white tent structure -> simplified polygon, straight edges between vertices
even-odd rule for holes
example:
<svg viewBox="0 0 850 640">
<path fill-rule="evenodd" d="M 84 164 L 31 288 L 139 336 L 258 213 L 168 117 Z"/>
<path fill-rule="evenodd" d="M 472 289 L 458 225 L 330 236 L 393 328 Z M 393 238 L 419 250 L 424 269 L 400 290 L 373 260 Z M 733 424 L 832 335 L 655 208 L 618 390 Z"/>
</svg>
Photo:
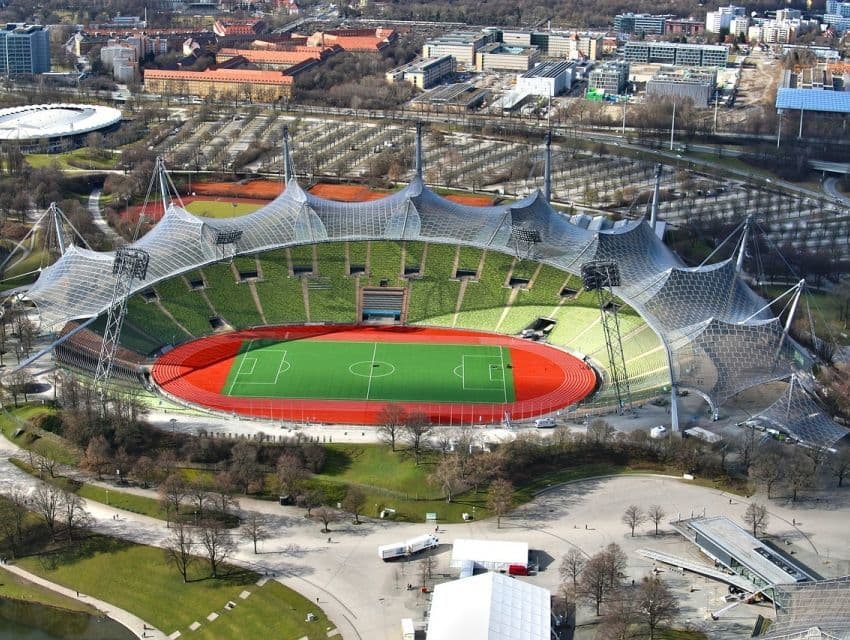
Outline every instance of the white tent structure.
<svg viewBox="0 0 850 640">
<path fill-rule="evenodd" d="M 507 571 L 510 565 L 520 565 L 527 568 L 529 548 L 528 543 L 496 540 L 456 539 L 453 544 L 451 562 L 451 568 L 462 568 L 466 566 L 493 571 Z"/>
<path fill-rule="evenodd" d="M 547 590 L 498 573 L 487 573 L 442 584 L 435 587 L 426 636 L 427 640 L 526 640 L 550 640 L 551 628 L 551 593 Z"/>
</svg>

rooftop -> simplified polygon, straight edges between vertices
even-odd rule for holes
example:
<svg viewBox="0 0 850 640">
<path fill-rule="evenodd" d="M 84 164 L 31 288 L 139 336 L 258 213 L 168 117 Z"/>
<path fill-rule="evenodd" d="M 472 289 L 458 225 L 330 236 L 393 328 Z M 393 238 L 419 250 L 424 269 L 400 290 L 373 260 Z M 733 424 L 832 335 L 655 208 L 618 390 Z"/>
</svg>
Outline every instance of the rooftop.
<svg viewBox="0 0 850 640">
<path fill-rule="evenodd" d="M 850 113 L 850 92 L 838 92 L 830 90 L 816 89 L 779 88 L 775 105 L 777 109 L 785 109 L 815 111 L 837 113 Z"/>
<path fill-rule="evenodd" d="M 121 121 L 121 113 L 118 109 L 94 105 L 66 104 L 44 104 L 9 108 L 0 110 L 0 140 L 13 140 L 17 141 L 47 139 L 55 137 L 84 134 L 114 125 Z"/>
<path fill-rule="evenodd" d="M 815 577 L 810 575 L 800 566 L 793 565 L 782 556 L 729 519 L 721 516 L 688 520 L 686 524 L 725 551 L 744 567 L 770 585 L 794 583 L 811 580 Z"/>
<path fill-rule="evenodd" d="M 149 69 L 144 72 L 145 79 L 181 80 L 192 81 L 227 82 L 239 82 L 251 84 L 287 85 L 293 83 L 293 77 L 282 72 L 276 71 L 244 70 L 236 69 L 209 69 L 205 71 L 182 71 Z"/>
<path fill-rule="evenodd" d="M 571 68 L 575 66 L 574 62 L 570 61 L 548 61 L 539 64 L 521 75 L 522 78 L 546 77 L 556 77 L 566 72 Z"/>
<path fill-rule="evenodd" d="M 551 626 L 550 591 L 498 573 L 486 573 L 475 576 L 437 585 L 434 591 L 426 638 L 430 640 L 526 640 L 550 640 Z"/>
</svg>

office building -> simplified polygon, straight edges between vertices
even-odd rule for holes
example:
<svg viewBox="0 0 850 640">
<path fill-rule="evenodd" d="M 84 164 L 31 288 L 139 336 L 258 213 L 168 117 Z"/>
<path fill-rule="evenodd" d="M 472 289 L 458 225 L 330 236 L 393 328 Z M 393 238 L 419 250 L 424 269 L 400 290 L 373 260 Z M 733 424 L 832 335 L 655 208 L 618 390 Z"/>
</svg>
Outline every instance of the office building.
<svg viewBox="0 0 850 640">
<path fill-rule="evenodd" d="M 451 56 L 443 56 L 438 58 L 424 59 L 418 59 L 391 70 L 386 73 L 387 82 L 408 82 L 421 89 L 429 89 L 443 80 L 452 76 L 455 71 L 455 59 Z"/>
<path fill-rule="evenodd" d="M 51 67 L 49 34 L 42 25 L 26 25 L 22 23 L 8 23 L 0 32 L 0 74 L 8 75 L 31 74 L 37 74 L 49 72 Z"/>
<path fill-rule="evenodd" d="M 698 35 L 705 32 L 705 22 L 691 18 L 684 19 L 680 18 L 670 18 L 665 23 L 665 34 L 672 34 L 688 36 Z"/>
<path fill-rule="evenodd" d="M 571 88 L 574 77 L 575 63 L 566 61 L 550 61 L 539 64 L 517 77 L 516 89 L 521 92 L 544 97 L 553 97 Z"/>
<path fill-rule="evenodd" d="M 704 45 L 658 42 L 635 42 L 627 42 L 624 48 L 624 57 L 627 62 L 636 63 L 658 63 L 676 66 L 712 67 L 726 68 L 728 59 L 728 47 L 717 45 Z"/>
<path fill-rule="evenodd" d="M 746 8 L 729 4 L 731 5 L 724 7 L 720 7 L 715 11 L 711 11 L 706 14 L 706 30 L 713 33 L 719 33 L 722 31 L 728 31 L 732 20 L 736 17 L 746 16 Z"/>
<path fill-rule="evenodd" d="M 646 89 L 647 95 L 666 98 L 691 100 L 696 107 L 708 107 L 715 91 L 717 73 L 715 69 L 695 68 L 696 69 L 663 68 L 647 82 Z"/>
<path fill-rule="evenodd" d="M 626 62 L 608 62 L 591 70 L 588 76 L 588 88 L 592 91 L 600 91 L 609 95 L 619 95 L 624 93 L 627 87 L 630 65 Z"/>
<path fill-rule="evenodd" d="M 658 15 L 626 13 L 616 15 L 614 19 L 614 30 L 620 33 L 643 35 L 660 35 L 664 34 L 666 21 L 676 17 L 670 14 Z"/>
<path fill-rule="evenodd" d="M 149 69 L 144 72 L 145 91 L 157 94 L 176 94 L 203 97 L 214 95 L 222 100 L 235 99 L 269 103 L 291 96 L 295 66 L 284 72 L 230 69 L 222 68 L 203 71 L 180 71 Z"/>
<path fill-rule="evenodd" d="M 495 42 L 484 45 L 475 53 L 475 68 L 479 71 L 526 71 L 533 67 L 539 59 L 540 55 L 539 48 L 532 46 L 513 46 Z"/>
<path fill-rule="evenodd" d="M 437 58 L 445 56 L 452 56 L 460 66 L 470 69 L 474 67 L 476 62 L 476 52 L 487 43 L 493 42 L 495 37 L 493 33 L 475 32 L 456 32 L 426 41 L 421 52 L 423 58 Z"/>
</svg>

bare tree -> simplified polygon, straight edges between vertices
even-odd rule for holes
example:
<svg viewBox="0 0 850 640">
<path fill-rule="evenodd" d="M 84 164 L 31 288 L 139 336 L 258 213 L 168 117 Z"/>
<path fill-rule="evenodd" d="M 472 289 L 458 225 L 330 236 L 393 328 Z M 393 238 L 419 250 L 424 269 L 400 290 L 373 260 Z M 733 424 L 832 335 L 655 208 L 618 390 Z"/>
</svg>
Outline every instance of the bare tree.
<svg viewBox="0 0 850 640">
<path fill-rule="evenodd" d="M 600 628 L 600 632 L 606 640 L 631 640 L 636 637 L 635 626 L 638 614 L 634 590 L 625 588 L 609 595 L 605 600 Z"/>
<path fill-rule="evenodd" d="M 221 522 L 209 519 L 202 522 L 200 526 L 200 543 L 205 550 L 212 577 L 214 578 L 218 577 L 218 571 L 235 549 L 235 545 L 231 535 Z"/>
<path fill-rule="evenodd" d="M 649 521 L 653 522 L 655 529 L 655 534 L 657 537 L 658 533 L 659 525 L 666 515 L 666 513 L 663 508 L 659 505 L 653 504 L 648 508 L 647 515 Z"/>
<path fill-rule="evenodd" d="M 66 529 L 69 543 L 74 540 L 74 529 L 85 529 L 91 524 L 91 516 L 84 506 L 83 500 L 76 494 L 66 491 L 62 493 L 61 506 L 62 515 Z"/>
<path fill-rule="evenodd" d="M 234 488 L 229 472 L 223 471 L 215 475 L 213 482 L 213 489 L 211 497 L 213 508 L 221 514 L 226 515 L 233 509 L 238 509 L 239 505 L 239 501 L 232 495 Z"/>
<path fill-rule="evenodd" d="M 792 454 L 790 461 L 786 461 L 786 470 L 787 482 L 792 494 L 792 502 L 796 502 L 798 495 L 800 491 L 811 486 L 815 475 L 817 471 L 817 466 L 808 455 L 800 452 L 796 447 Z"/>
<path fill-rule="evenodd" d="M 605 548 L 603 552 L 603 557 L 606 569 L 606 577 L 609 589 L 618 589 L 622 583 L 622 573 L 625 569 L 627 565 L 627 558 L 620 546 L 615 543 L 609 543 Z"/>
<path fill-rule="evenodd" d="M 413 451 L 416 465 L 420 465 L 423 441 L 427 436 L 430 431 L 430 425 L 428 417 L 419 411 L 409 414 L 405 422 L 403 434 L 405 439 Z"/>
<path fill-rule="evenodd" d="M 850 473 L 850 449 L 844 448 L 830 459 L 830 470 L 833 476 L 837 479 L 838 487 L 842 487 L 844 481 Z"/>
<path fill-rule="evenodd" d="M 587 432 L 588 438 L 592 440 L 595 444 L 606 444 L 611 438 L 615 432 L 615 429 L 608 423 L 604 420 L 599 418 L 591 421 L 587 428 Z"/>
<path fill-rule="evenodd" d="M 313 488 L 307 490 L 298 497 L 298 501 L 306 510 L 306 517 L 312 517 L 312 510 L 321 505 L 324 498 L 324 494 L 320 490 Z"/>
<path fill-rule="evenodd" d="M 172 519 L 171 515 L 179 516 L 179 511 L 183 501 L 186 496 L 186 483 L 182 476 L 178 473 L 172 473 L 159 485 L 159 492 L 160 502 L 166 514 L 166 524 L 168 525 Z"/>
<path fill-rule="evenodd" d="M 113 456 L 111 447 L 104 435 L 98 435 L 91 439 L 86 448 L 82 463 L 83 466 L 96 474 L 97 479 L 101 479 L 104 472 L 108 472 L 112 464 Z"/>
<path fill-rule="evenodd" d="M 231 451 L 231 456 L 229 472 L 233 483 L 245 494 L 255 488 L 262 478 L 262 471 L 257 459 L 258 451 L 256 446 L 246 441 L 240 441 L 235 445 Z"/>
<path fill-rule="evenodd" d="M 184 583 L 188 583 L 188 573 L 191 566 L 194 562 L 195 558 L 192 554 L 193 549 L 196 545 L 196 542 L 193 530 L 187 525 L 181 522 L 177 522 L 171 528 L 171 532 L 164 548 L 166 558 L 176 566 L 182 578 Z"/>
<path fill-rule="evenodd" d="M 143 455 L 138 458 L 133 466 L 132 473 L 133 477 L 141 484 L 143 488 L 148 488 L 155 482 L 159 475 L 159 471 L 150 457 Z"/>
<path fill-rule="evenodd" d="M 754 537 L 758 535 L 758 531 L 762 530 L 766 527 L 768 520 L 768 514 L 767 507 L 761 504 L 755 503 L 750 503 L 747 508 L 743 517 L 743 519 L 751 529 Z"/>
<path fill-rule="evenodd" d="M 631 537 L 634 537 L 635 528 L 646 521 L 646 516 L 641 508 L 636 505 L 630 505 L 625 511 L 621 519 L 623 523 L 629 527 L 631 532 Z"/>
<path fill-rule="evenodd" d="M 601 553 L 595 555 L 588 560 L 581 571 L 580 578 L 578 584 L 578 595 L 585 600 L 595 605 L 596 615 L 600 616 L 602 603 L 608 592 L 608 585 L 606 565 L 604 555 L 605 554 Z"/>
<path fill-rule="evenodd" d="M 205 510 L 213 500 L 213 496 L 210 490 L 210 483 L 205 477 L 201 476 L 186 483 L 186 493 L 191 505 L 195 512 L 196 519 L 201 520 L 205 519 Z"/>
<path fill-rule="evenodd" d="M 636 617 L 649 629 L 649 639 L 654 640 L 656 631 L 660 624 L 671 624 L 680 611 L 677 599 L 667 585 L 656 577 L 646 577 L 640 584 L 637 590 L 636 605 Z"/>
<path fill-rule="evenodd" d="M 270 533 L 266 527 L 266 522 L 263 515 L 252 511 L 248 517 L 243 521 L 242 538 L 253 543 L 253 553 L 258 555 L 258 550 L 257 543 L 270 537 Z"/>
<path fill-rule="evenodd" d="M 497 518 L 497 528 L 500 528 L 501 517 L 507 513 L 511 508 L 514 494 L 514 487 L 508 480 L 501 478 L 497 478 L 489 485 L 487 496 L 487 507 Z"/>
<path fill-rule="evenodd" d="M 578 587 L 578 578 L 582 571 L 587 561 L 585 554 L 579 548 L 572 547 L 563 557 L 559 570 L 561 577 L 563 581 L 570 580 L 575 591 Z"/>
<path fill-rule="evenodd" d="M 327 506 L 321 506 L 316 509 L 314 514 L 317 519 L 322 522 L 323 528 L 321 529 L 322 533 L 327 533 L 330 531 L 329 526 L 338 520 L 339 515 L 337 511 Z"/>
<path fill-rule="evenodd" d="M 294 453 L 285 453 L 278 458 L 276 469 L 276 478 L 279 490 L 282 495 L 296 496 L 300 491 L 304 482 L 308 476 L 307 471 L 303 464 L 303 461 Z"/>
<path fill-rule="evenodd" d="M 751 468 L 751 475 L 755 481 L 766 488 L 768 500 L 772 497 L 772 491 L 785 477 L 785 463 L 781 456 L 773 450 L 761 454 Z"/>
<path fill-rule="evenodd" d="M 461 475 L 456 455 L 450 455 L 441 459 L 437 464 L 429 479 L 432 484 L 437 485 L 442 491 L 448 503 L 452 502 L 454 496 L 457 492 L 461 491 L 464 485 Z"/>
<path fill-rule="evenodd" d="M 35 510 L 43 519 L 51 535 L 52 540 L 56 541 L 57 527 L 57 522 L 59 515 L 62 502 L 62 490 L 52 485 L 46 484 L 41 484 L 35 491 L 32 496 L 33 506 Z"/>
<path fill-rule="evenodd" d="M 12 488 L 7 492 L 3 493 L 0 502 L 0 527 L 12 556 L 15 557 L 19 548 L 23 544 L 26 519 L 27 515 L 27 495 L 20 489 Z"/>
<path fill-rule="evenodd" d="M 360 524 L 359 516 L 362 512 L 366 504 L 366 494 L 358 487 L 352 484 L 348 489 L 345 497 L 342 503 L 342 508 L 353 515 L 355 524 Z"/>
<path fill-rule="evenodd" d="M 407 414 L 403 407 L 397 404 L 389 403 L 382 408 L 377 417 L 377 421 L 378 426 L 377 433 L 380 438 L 391 445 L 391 450 L 395 452 L 396 442 L 400 437 L 407 418 Z"/>
</svg>

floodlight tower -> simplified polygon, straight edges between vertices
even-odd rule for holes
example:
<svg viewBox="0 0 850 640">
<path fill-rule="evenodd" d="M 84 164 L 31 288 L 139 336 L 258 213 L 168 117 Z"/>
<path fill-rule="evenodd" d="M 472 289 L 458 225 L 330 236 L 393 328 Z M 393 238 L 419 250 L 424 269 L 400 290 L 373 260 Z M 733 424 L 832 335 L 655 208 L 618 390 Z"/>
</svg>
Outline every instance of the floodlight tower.
<svg viewBox="0 0 850 640">
<path fill-rule="evenodd" d="M 115 280 L 111 302 L 107 314 L 106 326 L 104 332 L 94 381 L 103 402 L 108 385 L 123 323 L 126 313 L 127 303 L 135 280 L 145 280 L 150 257 L 145 250 L 129 247 L 119 247 L 116 251 L 112 269 Z"/>
<path fill-rule="evenodd" d="M 589 291 L 596 291 L 606 347 L 609 359 L 611 376 L 617 398 L 619 408 L 622 413 L 631 405 L 631 400 L 628 375 L 625 363 L 618 313 L 613 288 L 620 285 L 620 274 L 618 265 L 615 261 L 596 260 L 584 263 L 581 267 L 581 276 L 584 288 Z"/>
</svg>

